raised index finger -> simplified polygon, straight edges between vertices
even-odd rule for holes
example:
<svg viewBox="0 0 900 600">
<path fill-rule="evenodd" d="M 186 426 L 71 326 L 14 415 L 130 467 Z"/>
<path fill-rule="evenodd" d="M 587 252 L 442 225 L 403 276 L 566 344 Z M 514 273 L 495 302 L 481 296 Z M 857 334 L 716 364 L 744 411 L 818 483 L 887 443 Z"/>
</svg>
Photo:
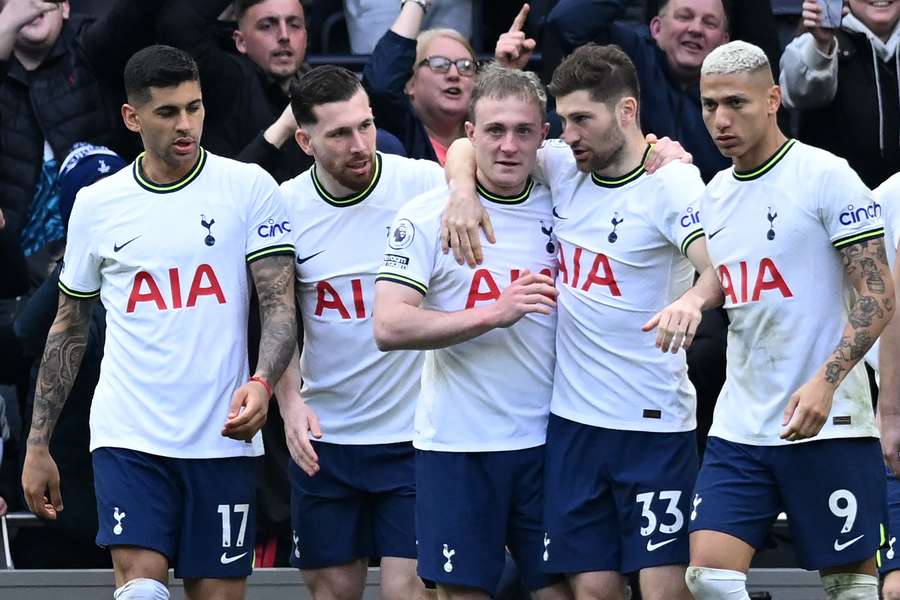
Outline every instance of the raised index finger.
<svg viewBox="0 0 900 600">
<path fill-rule="evenodd" d="M 509 30 L 510 33 L 518 32 L 522 31 L 525 25 L 530 8 L 528 3 L 524 3 L 522 7 L 517 15 L 514 20 Z"/>
</svg>

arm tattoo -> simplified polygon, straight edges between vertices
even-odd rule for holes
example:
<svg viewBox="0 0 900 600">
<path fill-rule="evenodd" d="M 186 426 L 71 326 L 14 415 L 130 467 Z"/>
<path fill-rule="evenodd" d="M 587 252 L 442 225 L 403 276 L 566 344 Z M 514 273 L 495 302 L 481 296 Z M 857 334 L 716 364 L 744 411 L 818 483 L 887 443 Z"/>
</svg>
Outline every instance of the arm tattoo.
<svg viewBox="0 0 900 600">
<path fill-rule="evenodd" d="M 30 434 L 27 441 L 28 446 L 38 445 L 47 446 L 64 404 L 77 376 L 86 346 L 88 336 L 90 315 L 96 301 L 75 299 L 61 293 L 56 317 L 49 332 L 37 378 Z"/>
<path fill-rule="evenodd" d="M 883 239 L 864 241 L 841 249 L 842 261 L 847 275 L 857 292 L 857 296 L 850 313 L 844 334 L 825 367 L 825 380 L 836 386 L 870 348 L 890 318 L 894 307 L 894 299 L 887 283 L 890 277 Z"/>
<path fill-rule="evenodd" d="M 261 337 L 257 370 L 267 381 L 274 382 L 278 380 L 289 363 L 297 344 L 297 337 L 294 298 L 294 279 L 295 275 L 292 256 L 279 255 L 262 258 L 250 264 L 250 268 L 257 290 L 259 299 L 261 323 Z"/>
</svg>

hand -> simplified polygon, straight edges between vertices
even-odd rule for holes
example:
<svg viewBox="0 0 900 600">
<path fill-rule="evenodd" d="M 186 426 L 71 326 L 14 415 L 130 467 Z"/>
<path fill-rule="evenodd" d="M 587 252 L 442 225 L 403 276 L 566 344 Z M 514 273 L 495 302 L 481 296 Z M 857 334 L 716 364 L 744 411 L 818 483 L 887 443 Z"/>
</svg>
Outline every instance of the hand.
<svg viewBox="0 0 900 600">
<path fill-rule="evenodd" d="M 502 66 L 515 69 L 521 69 L 526 66 L 536 46 L 536 41 L 525 36 L 523 30 L 530 8 L 529 4 L 525 3 L 521 8 L 508 31 L 499 36 L 495 49 L 495 60 Z"/>
<path fill-rule="evenodd" d="M 652 146 L 644 163 L 644 167 L 648 173 L 653 173 L 663 166 L 671 162 L 676 161 L 682 162 L 686 164 L 692 164 L 692 155 L 683 148 L 680 143 L 669 138 L 665 137 L 659 139 L 652 133 L 645 136 L 646 143 Z"/>
<path fill-rule="evenodd" d="M 783 415 L 783 423 L 785 427 L 780 436 L 782 440 L 795 441 L 814 437 L 821 429 L 825 423 L 831 411 L 834 388 L 818 374 L 792 394 Z"/>
<path fill-rule="evenodd" d="M 558 290 L 554 286 L 551 278 L 543 274 L 533 274 L 526 269 L 521 276 L 504 289 L 499 298 L 491 307 L 495 312 L 495 326 L 504 328 L 512 325 L 528 313 L 538 313 L 549 315 L 556 306 L 555 298 L 558 294 Z"/>
<path fill-rule="evenodd" d="M 4 229 L 6 225 L 5 219 L 4 216 L 2 209 L 0 209 L 0 230 Z"/>
<path fill-rule="evenodd" d="M 314 476 L 320 469 L 317 455 L 309 438 L 310 433 L 315 439 L 321 439 L 322 435 L 318 418 L 314 410 L 304 403 L 302 399 L 298 398 L 292 402 L 281 402 L 282 414 L 284 423 L 286 442 L 292 458 L 309 476 Z"/>
<path fill-rule="evenodd" d="M 663 352 L 671 351 L 674 355 L 682 347 L 686 350 L 690 347 L 702 318 L 700 303 L 688 294 L 687 293 L 658 313 L 641 327 L 642 331 L 649 332 L 658 327 L 655 346 Z"/>
<path fill-rule="evenodd" d="M 265 130 L 263 135 L 265 140 L 277 148 L 281 148 L 285 142 L 293 138 L 298 127 L 290 102 L 276 121 Z"/>
<path fill-rule="evenodd" d="M 450 198 L 441 219 L 441 247 L 445 255 L 451 247 L 458 264 L 468 263 L 471 268 L 483 262 L 483 255 L 479 229 L 483 230 L 486 238 L 492 244 L 496 243 L 494 232 L 489 214 L 478 197 L 474 189 L 451 188 Z"/>
<path fill-rule="evenodd" d="M 41 15 L 54 10 L 61 9 L 61 3 L 36 0 L 7 0 L 0 11 L 0 18 L 7 23 L 16 32 L 36 18 Z"/>
<path fill-rule="evenodd" d="M 22 485 L 27 507 L 32 513 L 41 518 L 55 520 L 59 512 L 63 511 L 63 504 L 61 496 L 59 471 L 46 446 L 28 446 L 23 467 Z"/>
<path fill-rule="evenodd" d="M 830 53 L 835 36 L 836 29 L 820 27 L 820 23 L 824 20 L 823 7 L 815 0 L 805 0 L 802 4 L 802 13 L 801 17 L 803 26 L 808 28 L 814 39 L 818 48 L 821 52 L 826 54 Z M 848 15 L 849 9 L 845 0 L 842 12 L 842 16 Z"/>
<path fill-rule="evenodd" d="M 267 391 L 263 385 L 257 382 L 249 381 L 236 390 L 230 404 L 228 416 L 221 433 L 222 436 L 238 440 L 250 441 L 265 423 L 268 410 L 269 396 Z"/>
<path fill-rule="evenodd" d="M 881 443 L 884 459 L 886 463 L 891 469 L 896 477 L 900 477 L 900 415 L 893 415 L 880 413 Z"/>
</svg>

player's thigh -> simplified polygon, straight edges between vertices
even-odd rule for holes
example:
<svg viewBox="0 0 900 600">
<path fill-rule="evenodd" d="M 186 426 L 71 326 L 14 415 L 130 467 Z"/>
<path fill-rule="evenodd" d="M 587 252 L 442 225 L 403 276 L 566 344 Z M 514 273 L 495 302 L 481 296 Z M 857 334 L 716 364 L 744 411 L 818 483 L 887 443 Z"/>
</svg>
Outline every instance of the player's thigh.
<svg viewBox="0 0 900 600">
<path fill-rule="evenodd" d="M 416 533 L 418 541 L 418 573 L 422 578 L 461 594 L 460 589 L 480 590 L 488 594 L 493 594 L 500 580 L 504 566 L 508 514 L 512 488 L 511 473 L 502 462 L 511 452 L 443 452 L 418 450 L 416 454 Z"/>
<path fill-rule="evenodd" d="M 408 600 L 423 596 L 425 589 L 424 584 L 417 574 L 416 559 L 392 557 L 382 557 L 380 566 L 381 574 L 381 599 L 386 600 Z"/>
<path fill-rule="evenodd" d="M 358 475 L 356 462 L 359 449 L 349 446 L 317 442 L 314 447 L 319 457 L 320 469 L 312 478 L 291 461 L 288 469 L 291 488 L 291 511 L 292 533 L 294 543 L 289 564 L 303 570 L 315 570 L 344 565 L 372 555 L 372 524 L 367 492 L 354 485 L 354 480 Z"/>
<path fill-rule="evenodd" d="M 363 558 L 353 560 L 344 564 L 314 569 L 301 569 L 301 575 L 315 600 L 355 600 L 361 598 L 364 591 L 368 564 L 368 559 Z"/>
<path fill-rule="evenodd" d="M 92 458 L 98 517 L 97 545 L 127 549 L 112 555 L 120 555 L 121 572 L 136 573 L 135 577 L 159 578 L 150 572 L 144 573 L 132 570 L 148 563 L 157 563 L 151 558 L 129 560 L 144 555 L 136 550 L 152 551 L 171 562 L 176 556 L 183 510 L 182 494 L 176 482 L 177 476 L 171 466 L 169 459 L 127 449 L 115 448 L 98 448 L 92 454 Z"/>
<path fill-rule="evenodd" d="M 549 420 L 544 463 L 544 509 L 543 570 L 550 573 L 581 573 L 585 572 L 619 570 L 621 559 L 619 522 L 608 474 L 606 457 L 609 451 L 604 435 L 604 429 L 579 423 L 551 414 Z"/>
<path fill-rule="evenodd" d="M 551 585 L 532 591 L 530 595 L 533 600 L 572 600 L 574 597 L 574 593 L 568 579 L 561 579 Z"/>
<path fill-rule="evenodd" d="M 199 579 L 185 578 L 184 583 L 185 596 L 189 600 L 243 600 L 245 596 L 246 586 L 246 580 L 242 578 L 214 579 L 209 578 Z"/>
<path fill-rule="evenodd" d="M 692 596 L 685 583 L 685 565 L 666 565 L 641 569 L 639 577 L 641 596 L 644 600 L 691 600 Z"/>
<path fill-rule="evenodd" d="M 690 504 L 689 524 L 691 565 L 742 571 L 746 570 L 755 551 L 763 547 L 772 524 L 783 507 L 778 485 L 770 464 L 771 448 L 745 445 L 710 436 Z"/>
<path fill-rule="evenodd" d="M 176 577 L 188 579 L 230 580 L 249 576 L 252 570 L 256 532 L 256 467 L 258 459 L 250 457 L 178 460 L 178 466 L 184 493 L 184 511 L 179 548 L 174 567 Z"/>
<path fill-rule="evenodd" d="M 691 496 L 697 477 L 697 461 L 696 438 L 694 431 L 665 433 L 630 431 L 609 431 L 611 447 L 618 449 L 619 455 L 611 467 L 614 493 L 621 526 L 622 563 L 619 571 L 627 573 L 665 565 L 686 565 L 689 558 L 687 526 L 691 508 Z"/>
<path fill-rule="evenodd" d="M 778 448 L 776 471 L 800 565 L 809 570 L 830 570 L 836 572 L 856 572 L 874 565 L 874 557 L 882 542 L 882 528 L 887 519 L 886 481 L 879 441 L 874 438 L 846 438 L 822 440 Z"/>
<path fill-rule="evenodd" d="M 129 581 L 141 578 L 154 579 L 164 584 L 168 585 L 168 574 L 169 562 L 167 558 L 158 552 L 144 548 L 132 546 L 114 546 L 110 548 L 113 565 L 116 587 L 119 588 Z"/>
<path fill-rule="evenodd" d="M 574 573 L 569 576 L 568 580 L 575 597 L 580 600 L 625 600 L 628 596 L 627 579 L 620 573 L 616 571 L 594 571 L 592 572 Z"/>
<path fill-rule="evenodd" d="M 543 446 L 510 452 L 509 459 L 503 467 L 510 475 L 511 492 L 507 530 L 506 544 L 516 564 L 520 579 L 528 592 L 550 588 L 554 585 L 564 581 L 563 575 L 558 573 L 550 574 L 543 570 L 550 542 L 542 523 L 544 485 L 543 480 L 544 458 L 545 450 Z"/>
</svg>

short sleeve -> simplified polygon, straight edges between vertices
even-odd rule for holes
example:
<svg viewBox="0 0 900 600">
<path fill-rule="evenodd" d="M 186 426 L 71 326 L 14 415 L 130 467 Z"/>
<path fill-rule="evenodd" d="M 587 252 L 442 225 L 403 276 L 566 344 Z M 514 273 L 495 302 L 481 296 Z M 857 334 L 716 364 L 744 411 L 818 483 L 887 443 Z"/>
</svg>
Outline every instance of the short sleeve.
<svg viewBox="0 0 900 600">
<path fill-rule="evenodd" d="M 884 236 L 884 226 L 881 206 L 874 198 L 871 192 L 845 161 L 842 160 L 826 171 L 826 175 L 822 179 L 820 193 L 820 215 L 833 246 L 839 250 L 850 245 L 870 239 L 876 239 Z"/>
<path fill-rule="evenodd" d="M 544 142 L 538 151 L 533 176 L 538 182 L 543 183 L 552 189 L 575 165 L 574 156 L 570 147 L 563 141 L 559 139 L 551 139 Z"/>
<path fill-rule="evenodd" d="M 276 255 L 294 255 L 294 237 L 290 216 L 282 199 L 280 191 L 274 179 L 260 169 L 257 179 L 252 188 L 253 192 L 249 206 L 249 213 L 247 221 L 248 229 L 246 236 L 246 261 L 251 263 L 261 258 Z"/>
<path fill-rule="evenodd" d="M 661 233 L 685 255 L 690 244 L 705 235 L 701 222 L 700 203 L 705 191 L 705 186 L 698 169 L 692 165 L 672 163 L 656 173 L 665 183 L 657 199 L 663 204 L 656 212 L 660 219 L 659 228 Z"/>
<path fill-rule="evenodd" d="M 413 210 L 415 206 L 423 206 L 419 201 L 413 201 L 399 211 L 388 235 L 383 262 L 375 281 L 388 281 L 405 285 L 426 296 L 435 262 L 436 238 L 433 216 L 422 217 L 422 211 Z"/>
<path fill-rule="evenodd" d="M 63 266 L 59 280 L 59 289 L 68 296 L 78 299 L 89 299 L 100 296 L 101 280 L 101 262 L 96 244 L 97 239 L 92 230 L 92 223 L 84 196 L 80 191 L 73 207 L 69 223 Z"/>
</svg>

